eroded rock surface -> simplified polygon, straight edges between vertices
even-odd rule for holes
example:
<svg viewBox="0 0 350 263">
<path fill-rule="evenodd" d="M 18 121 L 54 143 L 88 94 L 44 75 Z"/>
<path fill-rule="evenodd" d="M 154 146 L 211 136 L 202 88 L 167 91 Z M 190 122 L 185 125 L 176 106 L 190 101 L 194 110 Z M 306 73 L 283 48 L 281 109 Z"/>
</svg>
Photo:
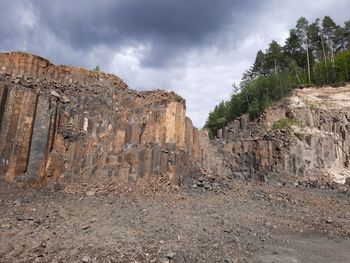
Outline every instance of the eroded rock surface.
<svg viewBox="0 0 350 263">
<path fill-rule="evenodd" d="M 69 181 L 100 176 L 123 182 L 136 181 L 141 178 L 147 179 L 159 176 L 177 185 L 212 187 L 203 176 L 228 178 L 232 176 L 262 180 L 269 178 L 288 178 L 293 180 L 303 177 L 317 181 L 328 180 L 343 183 L 350 177 L 349 161 L 350 151 L 350 86 L 297 89 L 283 103 L 270 109 L 257 121 L 251 122 L 246 115 L 235 120 L 218 133 L 218 140 L 210 141 L 206 133 L 195 128 L 186 116 L 185 101 L 175 93 L 157 90 L 139 92 L 129 89 L 121 79 L 113 75 L 65 66 L 55 66 L 45 59 L 29 54 L 16 52 L 0 54 L 0 180 L 42 186 L 49 182 Z M 273 125 L 281 119 L 294 120 L 286 127 L 274 129 Z"/>
<path fill-rule="evenodd" d="M 218 156 L 216 148 L 211 146 L 207 135 L 193 127 L 191 120 L 186 117 L 185 101 L 176 94 L 162 91 L 137 92 L 128 88 L 122 80 L 113 75 L 65 66 L 56 66 L 44 59 L 33 55 L 21 53 L 1 53 L 0 58 L 0 166 L 1 180 L 23 182 L 41 186 L 48 182 L 64 178 L 75 178 L 82 176 L 104 175 L 118 177 L 125 182 L 160 175 L 166 176 L 173 183 L 180 184 L 183 178 L 194 173 L 208 173 L 217 174 L 222 172 L 223 159 Z"/>
<path fill-rule="evenodd" d="M 254 177 L 264 179 L 266 175 L 274 175 L 279 176 L 286 175 L 291 178 L 306 177 L 313 180 L 329 180 L 342 183 L 350 176 L 349 160 L 350 154 L 350 85 L 342 87 L 331 87 L 298 89 L 281 104 L 268 110 L 257 122 L 250 122 L 247 116 L 241 116 L 218 133 L 220 140 L 216 142 L 227 160 L 231 160 L 232 171 L 237 175 L 245 178 Z M 287 119 L 287 125 L 274 130 L 273 125 L 281 119 Z"/>
</svg>

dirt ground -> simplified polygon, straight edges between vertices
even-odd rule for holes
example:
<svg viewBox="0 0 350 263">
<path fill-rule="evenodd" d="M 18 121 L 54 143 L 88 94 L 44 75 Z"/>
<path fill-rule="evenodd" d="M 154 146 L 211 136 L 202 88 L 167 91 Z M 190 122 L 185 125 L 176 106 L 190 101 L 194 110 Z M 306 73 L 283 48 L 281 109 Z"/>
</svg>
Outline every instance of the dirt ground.
<svg viewBox="0 0 350 263">
<path fill-rule="evenodd" d="M 0 183 L 0 262 L 164 262 L 288 262 L 326 262 L 350 262 L 350 189 L 319 189 L 293 186 L 269 185 L 265 183 L 255 183 L 232 180 L 224 189 L 196 188 L 184 189 L 174 188 L 147 193 L 131 190 L 124 194 L 102 194 L 84 188 L 84 191 L 77 193 L 63 189 L 26 190 Z"/>
</svg>

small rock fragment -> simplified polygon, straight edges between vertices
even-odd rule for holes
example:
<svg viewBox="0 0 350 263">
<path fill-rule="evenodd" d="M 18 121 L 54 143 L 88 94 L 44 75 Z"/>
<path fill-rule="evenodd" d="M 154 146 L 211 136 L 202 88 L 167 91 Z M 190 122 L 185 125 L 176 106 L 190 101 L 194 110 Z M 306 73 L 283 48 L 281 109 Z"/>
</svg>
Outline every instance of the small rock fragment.
<svg viewBox="0 0 350 263">
<path fill-rule="evenodd" d="M 70 102 L 69 98 L 65 95 L 63 95 L 61 99 L 62 102 L 65 103 L 69 103 Z"/>
<path fill-rule="evenodd" d="M 81 228 L 82 230 L 86 230 L 90 228 L 91 226 L 87 224 L 85 226 L 84 224 Z"/>
<path fill-rule="evenodd" d="M 89 263 L 91 259 L 90 258 L 89 256 L 85 256 L 82 258 L 82 262 L 85 263 Z"/>
<path fill-rule="evenodd" d="M 89 196 L 93 196 L 97 193 L 93 190 L 91 190 L 87 192 L 86 195 Z"/>
<path fill-rule="evenodd" d="M 16 217 L 17 221 L 24 221 L 25 219 L 26 218 L 22 215 L 17 215 Z"/>
<path fill-rule="evenodd" d="M 326 221 L 327 224 L 332 224 L 333 222 L 334 221 L 330 218 L 329 217 Z"/>
<path fill-rule="evenodd" d="M 168 254 L 167 252 L 166 258 L 169 259 L 173 259 L 174 258 L 176 254 L 173 252 L 169 252 Z"/>
<path fill-rule="evenodd" d="M 50 94 L 54 96 L 59 98 L 60 96 L 55 90 L 51 90 Z"/>
</svg>

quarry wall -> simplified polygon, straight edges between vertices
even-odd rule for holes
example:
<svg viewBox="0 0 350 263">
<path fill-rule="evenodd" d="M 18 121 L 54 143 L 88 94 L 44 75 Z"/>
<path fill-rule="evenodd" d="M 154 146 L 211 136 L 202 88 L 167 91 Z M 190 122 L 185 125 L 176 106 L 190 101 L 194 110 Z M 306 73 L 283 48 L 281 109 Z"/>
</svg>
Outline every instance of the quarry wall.
<svg viewBox="0 0 350 263">
<path fill-rule="evenodd" d="M 327 176 L 338 182 L 345 182 L 346 177 L 350 177 L 349 161 L 350 151 L 350 84 L 343 87 L 325 87 L 319 88 L 297 89 L 279 105 L 267 110 L 259 120 L 251 122 L 246 115 L 236 119 L 226 127 L 218 132 L 218 136 L 222 144 L 223 154 L 232 161 L 233 172 L 236 172 L 238 176 L 249 177 L 254 175 L 279 174 L 283 173 L 298 177 L 307 176 L 317 178 Z M 288 119 L 291 124 L 278 129 L 274 128 L 273 124 L 283 119 Z"/>
<path fill-rule="evenodd" d="M 186 117 L 185 101 L 176 94 L 163 91 L 138 92 L 130 89 L 121 79 L 113 75 L 65 66 L 56 66 L 44 59 L 30 54 L 18 53 L 1 53 L 0 58 L 0 168 L 1 179 L 10 182 L 21 180 L 37 186 L 65 177 L 102 175 L 119 177 L 125 181 L 134 181 L 140 178 L 162 175 L 167 176 L 174 184 L 180 184 L 182 179 L 195 171 L 204 171 L 215 174 L 222 162 L 215 153 L 215 149 L 210 144 L 208 136 L 194 127 L 190 119 Z"/>
</svg>

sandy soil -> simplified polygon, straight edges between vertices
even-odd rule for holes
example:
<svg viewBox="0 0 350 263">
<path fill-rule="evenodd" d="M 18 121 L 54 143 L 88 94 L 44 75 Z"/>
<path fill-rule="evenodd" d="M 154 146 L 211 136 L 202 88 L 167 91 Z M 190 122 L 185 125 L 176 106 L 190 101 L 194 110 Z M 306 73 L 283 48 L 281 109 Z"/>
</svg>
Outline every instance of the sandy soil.
<svg viewBox="0 0 350 263">
<path fill-rule="evenodd" d="M 124 195 L 116 194 L 101 195 L 94 192 L 71 194 L 64 190 L 52 191 L 46 190 L 21 190 L 0 182 L 0 262 L 239 262 L 339 262 L 350 262 L 350 189 L 314 189 L 291 186 L 276 186 L 238 181 L 233 181 L 223 189 L 190 188 L 182 190 L 177 188 L 145 194 L 137 191 L 131 191 Z"/>
</svg>

